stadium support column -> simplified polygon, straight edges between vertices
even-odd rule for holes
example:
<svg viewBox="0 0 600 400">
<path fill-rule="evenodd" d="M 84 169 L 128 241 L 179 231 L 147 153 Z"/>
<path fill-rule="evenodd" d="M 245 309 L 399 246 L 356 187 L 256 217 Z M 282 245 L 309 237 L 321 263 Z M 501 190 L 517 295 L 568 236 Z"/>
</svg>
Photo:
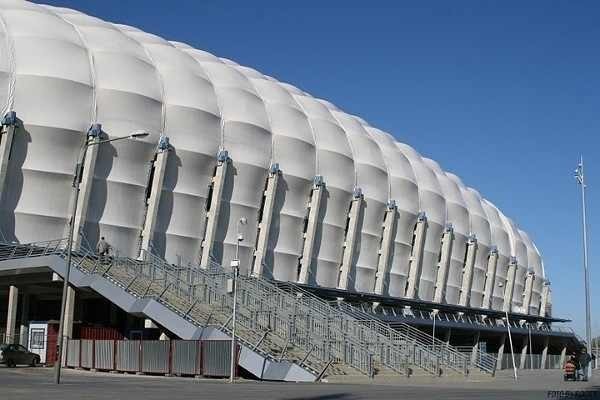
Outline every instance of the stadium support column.
<svg viewBox="0 0 600 400">
<path fill-rule="evenodd" d="M 381 247 L 379 251 L 379 257 L 375 285 L 375 294 L 383 295 L 386 290 L 386 283 L 388 280 L 389 269 L 393 248 L 394 235 L 397 216 L 397 207 L 394 200 L 390 200 L 387 205 L 382 228 L 383 228 Z"/>
<path fill-rule="evenodd" d="M 507 278 L 505 286 L 503 306 L 503 312 L 511 312 L 511 306 L 513 294 L 515 277 L 516 273 L 517 263 L 516 257 L 511 256 L 508 269 Z"/>
<path fill-rule="evenodd" d="M 525 369 L 526 362 L 528 350 L 529 348 L 529 340 L 528 336 L 525 336 L 523 342 L 523 346 L 522 344 L 521 351 L 519 369 Z M 530 368 L 532 367 L 531 365 Z"/>
<path fill-rule="evenodd" d="M 533 287 L 535 277 L 533 270 L 529 269 L 527 273 L 525 284 L 525 287 L 523 295 L 523 311 L 525 314 L 529 314 Z"/>
<path fill-rule="evenodd" d="M 10 286 L 9 289 L 8 307 L 7 314 L 6 330 L 5 334 L 7 343 L 15 343 L 16 339 L 16 322 L 18 302 L 18 288 L 15 286 Z"/>
<path fill-rule="evenodd" d="M 471 352 L 470 361 L 471 369 L 475 369 L 473 367 L 476 363 L 478 355 L 479 348 L 480 332 L 481 331 L 476 331 L 473 341 Z"/>
<path fill-rule="evenodd" d="M 339 276 L 338 288 L 344 290 L 348 289 L 351 278 L 352 271 L 351 270 L 356 247 L 356 240 L 359 233 L 358 228 L 362 210 L 363 202 L 363 196 L 360 188 L 355 188 L 353 192 L 353 198 L 348 215 L 348 226 L 345 239 L 341 266 Z"/>
<path fill-rule="evenodd" d="M 505 346 L 506 340 L 506 333 L 503 333 L 500 338 L 499 345 L 497 353 L 497 358 L 496 367 L 497 371 L 502 369 L 502 364 Z"/>
<path fill-rule="evenodd" d="M 486 274 L 486 278 L 484 288 L 484 292 L 482 308 L 489 309 L 491 305 L 491 300 L 493 295 L 493 291 L 495 279 L 497 265 L 498 259 L 498 252 L 497 247 L 493 246 L 490 251 L 487 268 Z"/>
<path fill-rule="evenodd" d="M 158 144 L 154 160 L 151 168 L 150 177 L 147 188 L 148 192 L 146 196 L 146 213 L 143 227 L 141 235 L 140 258 L 142 257 L 144 252 L 150 251 L 151 244 L 155 229 L 163 186 L 164 178 L 166 171 L 170 146 L 168 137 L 161 135 Z"/>
<path fill-rule="evenodd" d="M 217 228 L 219 217 L 223 192 L 229 163 L 231 161 L 226 150 L 220 150 L 217 156 L 217 164 L 215 174 L 211 182 L 212 188 L 212 194 L 209 205 L 209 209 L 207 213 L 207 217 L 205 235 L 202 245 L 202 252 L 200 264 L 201 268 L 208 268 L 209 264 Z"/>
<path fill-rule="evenodd" d="M 315 238 L 320 210 L 320 206 L 325 184 L 324 183 L 322 176 L 318 175 L 313 178 L 313 186 L 309 205 L 308 206 L 308 213 L 306 225 L 306 230 L 304 234 L 304 241 L 302 255 L 300 261 L 300 270 L 298 276 L 298 283 L 307 284 L 310 274 L 310 268 L 312 261 Z"/>
<path fill-rule="evenodd" d="M 417 294 L 417 286 L 421 270 L 427 227 L 427 218 L 424 212 L 420 212 L 417 219 L 417 223 L 415 229 L 412 253 L 410 259 L 409 271 L 406 290 L 405 297 L 414 299 Z"/>
<path fill-rule="evenodd" d="M 544 342 L 541 357 L 540 365 L 540 369 L 547 369 L 546 364 L 548 351 L 549 343 L 549 336 L 545 336 L 547 337 L 544 337 Z"/>
<path fill-rule="evenodd" d="M 64 338 L 71 339 L 73 334 L 73 327 L 75 304 L 75 299 L 76 293 L 74 289 L 69 285 L 67 292 L 66 306 L 65 313 L 65 321 L 63 330 L 63 334 Z"/>
<path fill-rule="evenodd" d="M 274 208 L 280 171 L 278 163 L 274 163 L 270 166 L 269 175 L 267 179 L 266 189 L 263 194 L 264 198 L 261 220 L 258 227 L 259 231 L 257 240 L 256 249 L 254 253 L 253 275 L 259 277 L 263 275 L 264 260 L 267 250 L 272 217 Z"/>
<path fill-rule="evenodd" d="M 29 320 L 29 311 L 30 297 L 28 293 L 24 292 L 21 297 L 21 311 L 20 326 L 19 337 L 20 335 L 19 343 L 27 348 L 28 344 Z"/>
<path fill-rule="evenodd" d="M 566 355 L 567 347 L 568 346 L 564 345 L 561 351 L 560 358 L 560 364 L 558 364 L 562 367 L 564 366 L 566 359 Z"/>
<path fill-rule="evenodd" d="M 74 217 L 74 223 L 73 250 L 79 250 L 82 242 L 81 233 L 84 227 L 88 209 L 92 186 L 95 172 L 95 168 L 99 147 L 98 145 L 92 145 L 86 147 L 82 169 L 80 169 L 81 175 L 80 192 L 76 209 L 76 214 Z M 99 142 L 101 138 L 102 131 L 101 124 L 93 124 L 87 132 L 88 140 Z"/>
<path fill-rule="evenodd" d="M 473 272 L 477 249 L 477 240 L 474 235 L 470 235 L 467 244 L 467 250 L 465 260 L 465 264 L 463 272 L 463 276 L 459 301 L 459 305 L 464 306 L 468 306 L 472 284 L 473 276 Z"/>
<path fill-rule="evenodd" d="M 438 303 L 442 303 L 444 299 L 448 269 L 450 264 L 452 252 L 453 232 L 453 226 L 449 223 L 445 228 L 442 238 L 441 246 L 440 259 L 438 266 L 434 297 L 434 302 Z"/>
<path fill-rule="evenodd" d="M 539 315 L 541 317 L 546 317 L 546 310 L 548 301 L 550 286 L 550 282 L 547 280 L 545 280 L 543 285 L 540 304 Z"/>
<path fill-rule="evenodd" d="M 2 120 L 2 126 L 0 132 L 0 199 L 5 190 L 6 178 L 14 134 L 17 124 L 16 112 L 12 111 L 6 114 Z"/>
</svg>

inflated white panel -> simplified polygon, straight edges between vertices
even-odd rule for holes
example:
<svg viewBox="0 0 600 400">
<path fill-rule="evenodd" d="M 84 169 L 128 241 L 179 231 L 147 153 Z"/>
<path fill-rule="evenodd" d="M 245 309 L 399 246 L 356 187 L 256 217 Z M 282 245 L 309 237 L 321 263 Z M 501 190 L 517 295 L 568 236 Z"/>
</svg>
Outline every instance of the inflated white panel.
<svg viewBox="0 0 600 400">
<path fill-rule="evenodd" d="M 485 285 L 486 276 L 488 263 L 492 242 L 490 223 L 487 215 L 482 206 L 482 199 L 479 193 L 474 189 L 461 186 L 461 191 L 469 209 L 470 221 L 470 230 L 477 238 L 477 253 L 474 267 L 473 282 L 471 292 L 471 305 L 481 307 L 483 300 L 483 292 Z"/>
<path fill-rule="evenodd" d="M 375 283 L 375 275 L 377 271 L 378 252 L 371 249 L 379 249 L 385 210 L 389 194 L 389 188 L 388 175 L 381 151 L 374 140 L 370 136 L 361 122 L 355 118 L 339 111 L 332 111 L 332 113 L 346 133 L 353 153 L 354 162 L 357 173 L 357 186 L 362 189 L 364 200 L 364 206 L 359 224 L 360 234 L 355 252 L 354 262 L 352 266 L 355 270 L 350 276 L 354 276 L 354 289 L 361 292 L 373 292 Z"/>
<path fill-rule="evenodd" d="M 544 275 L 542 261 L 537 249 L 526 232 L 519 230 L 520 235 L 527 249 L 528 267 L 534 271 L 534 281 L 529 310 L 526 312 L 533 314 L 538 314 L 544 280 Z"/>
<path fill-rule="evenodd" d="M 451 179 L 445 173 L 436 162 L 425 157 L 423 160 L 431 170 L 435 173 L 446 201 L 446 224 L 452 224 L 454 231 L 454 238 L 452 243 L 450 264 L 445 285 L 445 301 L 451 304 L 458 304 L 462 282 L 463 268 L 465 264 L 465 257 L 467 245 L 467 240 L 470 233 L 469 222 L 469 213 L 460 189 L 456 183 Z"/>
<path fill-rule="evenodd" d="M 508 266 L 512 252 L 511 240 L 497 208 L 491 203 L 484 199 L 482 202 L 482 206 L 487 216 L 490 223 L 491 233 L 491 244 L 496 247 L 498 251 L 498 260 L 496 270 L 496 274 L 492 297 L 492 309 L 498 310 L 502 310 L 504 292 L 508 271 Z"/>
<path fill-rule="evenodd" d="M 408 274 L 413 236 L 419 210 L 419 192 L 413 170 L 408 160 L 397 147 L 392 136 L 375 128 L 367 127 L 367 130 L 380 148 L 388 169 L 390 185 L 390 199 L 395 201 L 399 215 L 396 228 L 389 279 L 386 285 L 388 289 L 387 294 L 396 297 L 404 297 Z"/>
<path fill-rule="evenodd" d="M 418 288 L 418 298 L 424 300 L 431 301 L 433 298 L 435 282 L 437 275 L 437 266 L 440 250 L 442 233 L 446 222 L 446 210 L 445 199 L 435 173 L 429 168 L 418 153 L 408 145 L 401 143 L 395 144 L 409 161 L 414 172 L 418 184 L 420 204 L 420 209 L 426 213 L 427 219 L 427 228 L 421 272 Z"/>
</svg>

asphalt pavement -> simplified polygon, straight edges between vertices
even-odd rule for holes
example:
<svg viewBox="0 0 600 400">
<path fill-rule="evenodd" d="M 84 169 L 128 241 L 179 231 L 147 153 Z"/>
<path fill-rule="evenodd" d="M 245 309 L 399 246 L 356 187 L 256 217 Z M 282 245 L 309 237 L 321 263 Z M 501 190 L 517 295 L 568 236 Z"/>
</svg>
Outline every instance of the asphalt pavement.
<svg viewBox="0 0 600 400">
<path fill-rule="evenodd" d="M 61 386 L 53 384 L 53 371 L 49 368 L 0 368 L 0 399 L 15 400 L 31 399 L 42 400 L 121 400 L 167 400 L 190 399 L 248 400 L 261 399 L 301 400 L 414 399 L 600 399 L 600 380 L 596 378 L 590 382 L 562 382 L 561 371 L 527 371 L 521 374 L 518 382 L 514 382 L 510 374 L 503 372 L 494 380 L 437 379 L 408 379 L 404 378 L 378 383 L 293 383 L 259 382 L 242 380 L 230 385 L 226 380 L 112 374 L 64 369 Z"/>
</svg>

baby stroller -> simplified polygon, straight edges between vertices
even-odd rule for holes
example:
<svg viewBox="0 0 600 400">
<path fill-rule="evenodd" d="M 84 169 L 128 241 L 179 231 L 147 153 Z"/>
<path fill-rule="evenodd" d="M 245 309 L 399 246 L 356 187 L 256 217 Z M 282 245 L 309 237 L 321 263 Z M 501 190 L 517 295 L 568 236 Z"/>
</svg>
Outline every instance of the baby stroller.
<svg viewBox="0 0 600 400">
<path fill-rule="evenodd" d="M 566 363 L 564 367 L 564 381 L 577 381 L 577 368 L 576 361 L 572 358 L 566 362 Z"/>
</svg>

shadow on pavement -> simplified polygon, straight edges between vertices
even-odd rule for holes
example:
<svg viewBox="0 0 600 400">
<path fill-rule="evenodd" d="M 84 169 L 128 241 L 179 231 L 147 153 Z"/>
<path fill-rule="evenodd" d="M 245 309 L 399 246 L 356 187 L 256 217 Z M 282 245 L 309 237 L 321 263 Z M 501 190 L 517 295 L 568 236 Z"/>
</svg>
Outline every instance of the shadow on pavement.
<svg viewBox="0 0 600 400">
<path fill-rule="evenodd" d="M 290 398 L 285 398 L 285 400 L 347 400 L 358 399 L 357 397 L 351 394 L 347 393 L 337 393 L 333 394 L 330 394 L 311 396 L 294 397 Z"/>
</svg>

